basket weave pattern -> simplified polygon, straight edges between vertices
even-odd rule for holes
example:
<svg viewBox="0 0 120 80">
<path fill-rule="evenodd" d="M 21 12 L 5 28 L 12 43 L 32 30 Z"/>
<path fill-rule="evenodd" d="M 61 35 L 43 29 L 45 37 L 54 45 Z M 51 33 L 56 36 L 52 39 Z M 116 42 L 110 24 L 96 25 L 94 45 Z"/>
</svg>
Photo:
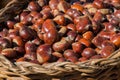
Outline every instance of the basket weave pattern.
<svg viewBox="0 0 120 80">
<path fill-rule="evenodd" d="M 113 53 L 108 58 L 102 59 L 89 60 L 85 62 L 81 62 L 76 64 L 69 62 L 64 62 L 60 63 L 56 62 L 48 64 L 42 65 L 35 64 L 27 62 L 20 62 L 12 63 L 2 55 L 0 55 L 0 80 L 8 79 L 9 80 L 29 80 L 33 79 L 46 80 L 51 80 L 53 78 L 58 78 L 62 80 L 97 80 L 120 80 L 120 49 L 119 49 Z M 21 12 L 24 7 L 22 6 L 28 4 L 29 0 L 11 0 L 6 6 L 0 10 L 0 22 L 6 21 L 7 20 L 11 18 L 13 14 L 11 16 L 11 13 L 17 14 Z"/>
</svg>

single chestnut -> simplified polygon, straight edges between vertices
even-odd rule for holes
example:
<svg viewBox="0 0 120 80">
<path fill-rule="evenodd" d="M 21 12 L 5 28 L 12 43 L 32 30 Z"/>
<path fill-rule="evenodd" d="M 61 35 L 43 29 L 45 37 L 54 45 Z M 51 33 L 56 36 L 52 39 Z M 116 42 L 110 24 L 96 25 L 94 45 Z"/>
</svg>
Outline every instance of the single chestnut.
<svg viewBox="0 0 120 80">
<path fill-rule="evenodd" d="M 20 56 L 25 54 L 25 50 L 24 47 L 14 47 L 13 49 L 18 53 L 20 53 L 17 55 L 21 55 Z"/>
<path fill-rule="evenodd" d="M 101 53 L 100 53 L 103 58 L 106 58 L 111 55 L 114 51 L 113 47 L 109 46 L 104 47 L 101 51 Z"/>
<path fill-rule="evenodd" d="M 86 32 L 82 35 L 83 37 L 84 38 L 91 41 L 94 37 L 94 35 L 92 31 L 88 31 Z"/>
<path fill-rule="evenodd" d="M 80 62 L 86 61 L 89 60 L 85 57 L 82 57 L 78 59 Z"/>
<path fill-rule="evenodd" d="M 27 27 L 24 27 L 19 30 L 19 35 L 25 40 L 30 40 L 34 38 L 35 36 L 36 38 L 36 34 L 37 35 L 35 31 Z"/>
<path fill-rule="evenodd" d="M 117 30 L 117 29 L 113 24 L 109 22 L 107 22 L 103 23 L 103 24 L 105 28 L 104 29 L 105 31 L 116 32 Z"/>
<path fill-rule="evenodd" d="M 102 58 L 101 55 L 95 55 L 90 58 L 91 59 L 98 59 Z"/>
<path fill-rule="evenodd" d="M 25 49 L 26 53 L 36 52 L 37 47 L 36 44 L 35 44 L 30 41 L 29 41 L 25 43 Z"/>
<path fill-rule="evenodd" d="M 112 41 L 107 40 L 103 41 L 103 43 L 101 45 L 103 49 L 104 47 L 109 46 L 113 47 L 114 50 L 115 48 L 115 47 L 114 43 L 110 42 Z"/>
<path fill-rule="evenodd" d="M 82 38 L 77 42 L 79 42 L 87 47 L 90 47 L 91 45 L 91 41 L 88 40 L 84 38 Z"/>
<path fill-rule="evenodd" d="M 41 9 L 41 8 L 37 2 L 33 1 L 31 1 L 28 5 L 28 10 L 33 11 L 40 11 Z"/>
<path fill-rule="evenodd" d="M 94 16 L 93 19 L 93 20 L 97 22 L 101 22 L 105 19 L 102 13 L 98 11 L 97 11 Z"/>
<path fill-rule="evenodd" d="M 23 11 L 20 15 L 20 21 L 24 20 L 26 16 L 31 12 L 29 11 Z"/>
<path fill-rule="evenodd" d="M 64 51 L 63 56 L 67 59 L 70 57 L 76 57 L 76 55 L 73 50 L 69 49 L 68 49 Z"/>
<path fill-rule="evenodd" d="M 74 63 L 78 61 L 78 58 L 74 56 L 72 57 L 70 57 L 66 60 Z"/>
<path fill-rule="evenodd" d="M 81 13 L 75 9 L 71 9 L 71 8 L 67 10 L 66 14 L 72 17 L 72 19 L 74 19 L 81 16 L 83 14 Z"/>
<path fill-rule="evenodd" d="M 11 48 L 8 48 L 3 50 L 2 49 L 1 54 L 7 57 L 8 58 L 13 58 L 17 56 L 17 54 L 15 50 Z"/>
<path fill-rule="evenodd" d="M 29 52 L 31 53 L 26 53 L 24 56 L 26 59 L 31 61 L 32 60 L 36 60 L 37 58 L 37 56 L 35 52 Z"/>
<path fill-rule="evenodd" d="M 12 41 L 7 38 L 0 38 L 0 44 L 2 47 L 2 49 L 9 48 L 12 46 L 11 42 Z"/>
<path fill-rule="evenodd" d="M 117 34 L 113 35 L 110 39 L 110 41 L 114 43 L 115 46 L 120 47 L 120 34 Z"/>
<path fill-rule="evenodd" d="M 72 7 L 70 8 L 78 10 L 82 12 L 84 9 L 82 5 L 78 4 L 74 4 L 70 6 Z"/>
<path fill-rule="evenodd" d="M 58 52 L 53 52 L 52 55 L 59 58 L 63 57 L 62 53 Z"/>
<path fill-rule="evenodd" d="M 104 5 L 103 1 L 99 0 L 94 0 L 93 2 L 93 6 L 99 9 L 100 9 L 104 7 Z"/>
<path fill-rule="evenodd" d="M 63 16 L 65 15 L 57 15 L 53 20 L 59 25 L 65 25 L 66 21 L 65 17 Z"/>
<path fill-rule="evenodd" d="M 89 23 L 89 19 L 87 17 L 83 17 L 80 22 L 77 23 L 76 28 L 79 33 L 83 33 L 89 30 L 90 26 Z"/>
<path fill-rule="evenodd" d="M 97 54 L 95 50 L 91 48 L 85 48 L 82 53 L 81 55 L 86 58 L 88 59 Z"/>
<path fill-rule="evenodd" d="M 63 38 L 62 37 L 61 41 L 57 42 L 54 43 L 52 47 L 53 47 L 53 50 L 59 52 L 66 50 L 69 46 L 70 45 L 68 41 L 67 41 Z"/>
<path fill-rule="evenodd" d="M 41 44 L 41 40 L 38 38 L 36 38 L 32 40 L 32 44 L 33 43 L 38 46 L 39 45 Z"/>
<path fill-rule="evenodd" d="M 78 34 L 74 31 L 69 31 L 67 34 L 69 44 L 70 43 L 72 43 L 75 39 L 77 35 Z"/>
<path fill-rule="evenodd" d="M 76 29 L 75 25 L 71 23 L 72 24 L 68 24 L 67 27 L 67 29 L 74 31 L 76 31 Z"/>
<path fill-rule="evenodd" d="M 57 6 L 58 10 L 63 12 L 66 13 L 66 11 L 70 8 L 70 4 L 65 1 L 61 0 L 58 4 Z"/>
<path fill-rule="evenodd" d="M 57 9 L 57 6 L 59 2 L 59 0 L 50 0 L 49 3 L 49 5 L 52 10 Z"/>
<path fill-rule="evenodd" d="M 13 29 L 15 24 L 15 22 L 13 21 L 8 20 L 7 23 L 7 25 L 9 29 Z"/>
<path fill-rule="evenodd" d="M 6 37 L 8 35 L 9 31 L 5 28 L 3 28 L 3 29 L 0 33 L 0 37 Z"/>
<path fill-rule="evenodd" d="M 93 38 L 92 43 L 97 47 L 101 49 L 101 44 L 104 42 L 102 41 L 109 40 L 101 36 L 97 36 Z"/>
<path fill-rule="evenodd" d="M 79 54 L 84 50 L 85 46 L 79 42 L 76 42 L 72 43 L 72 48 L 75 53 Z"/>
<path fill-rule="evenodd" d="M 109 39 L 114 35 L 117 33 L 113 31 L 105 31 L 103 30 L 97 35 L 107 39 Z"/>
<path fill-rule="evenodd" d="M 44 6 L 42 10 L 39 12 L 41 13 L 43 17 L 42 18 L 44 19 L 48 19 L 53 17 L 51 11 L 51 10 L 49 6 Z"/>
<path fill-rule="evenodd" d="M 66 61 L 64 57 L 62 57 L 58 59 L 57 62 L 65 62 Z"/>
<path fill-rule="evenodd" d="M 19 46 L 23 47 L 24 45 L 24 43 L 21 37 L 19 36 L 15 36 L 12 40 L 14 46 Z"/>
<path fill-rule="evenodd" d="M 37 60 L 40 62 L 38 63 L 42 63 L 41 64 L 46 62 L 50 60 L 52 52 L 51 46 L 47 44 L 42 44 L 44 45 L 40 45 L 37 49 Z"/>
</svg>

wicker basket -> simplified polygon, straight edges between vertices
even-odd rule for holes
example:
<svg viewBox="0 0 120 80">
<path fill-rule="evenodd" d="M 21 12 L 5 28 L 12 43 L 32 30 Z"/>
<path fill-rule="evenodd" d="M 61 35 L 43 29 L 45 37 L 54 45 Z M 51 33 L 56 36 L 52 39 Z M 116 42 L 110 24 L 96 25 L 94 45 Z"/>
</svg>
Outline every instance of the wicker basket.
<svg viewBox="0 0 120 80">
<path fill-rule="evenodd" d="M 4 56 L 0 55 L 0 80 L 54 80 L 52 79 L 57 80 L 120 80 L 120 49 L 119 49 L 113 53 L 107 58 L 103 59 L 99 59 L 89 60 L 85 62 L 81 62 L 76 64 L 69 62 L 64 62 L 60 63 L 56 62 L 44 65 L 40 65 L 27 62 L 22 62 L 12 63 L 7 59 Z M 6 20 L 10 19 L 11 16 L 12 18 L 13 13 L 16 14 L 17 14 L 27 5 L 30 0 L 1 0 L 0 4 L 3 6 L 1 6 L 0 15 L 0 22 L 6 21 Z"/>
</svg>

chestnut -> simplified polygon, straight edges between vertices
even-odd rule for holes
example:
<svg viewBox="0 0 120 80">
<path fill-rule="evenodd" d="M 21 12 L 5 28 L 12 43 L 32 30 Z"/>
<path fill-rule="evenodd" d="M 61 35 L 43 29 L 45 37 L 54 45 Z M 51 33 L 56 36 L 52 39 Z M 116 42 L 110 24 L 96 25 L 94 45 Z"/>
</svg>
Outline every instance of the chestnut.
<svg viewBox="0 0 120 80">
<path fill-rule="evenodd" d="M 86 61 L 89 60 L 85 57 L 82 57 L 78 59 L 80 62 Z"/>
<path fill-rule="evenodd" d="M 17 55 L 21 55 L 25 54 L 25 50 L 24 47 L 14 47 L 13 49 L 18 53 L 20 53 Z"/>
<path fill-rule="evenodd" d="M 104 6 L 103 1 L 99 0 L 94 0 L 93 2 L 93 6 L 99 9 L 103 8 Z"/>
<path fill-rule="evenodd" d="M 18 22 L 20 23 L 17 23 L 14 25 L 14 29 L 19 30 L 23 27 L 25 27 L 25 26 L 22 22 Z"/>
<path fill-rule="evenodd" d="M 62 37 L 66 34 L 67 30 L 66 26 L 62 26 L 58 32 L 58 33 L 60 36 L 61 37 Z"/>
<path fill-rule="evenodd" d="M 100 36 L 97 36 L 93 38 L 92 43 L 97 47 L 101 49 L 101 44 L 104 42 L 102 41 L 109 40 L 105 38 Z"/>
<path fill-rule="evenodd" d="M 92 31 L 88 31 L 86 32 L 82 35 L 83 37 L 84 38 L 91 41 L 94 37 L 94 35 Z"/>
<path fill-rule="evenodd" d="M 25 18 L 30 12 L 31 11 L 23 11 L 20 15 L 20 21 L 23 21 Z"/>
<path fill-rule="evenodd" d="M 35 36 L 36 38 L 36 34 L 35 31 L 27 27 L 24 27 L 19 30 L 19 35 L 25 40 L 30 40 L 34 38 Z"/>
<path fill-rule="evenodd" d="M 49 3 L 49 5 L 52 10 L 57 9 L 57 6 L 59 2 L 59 0 L 50 0 Z"/>
<path fill-rule="evenodd" d="M 27 25 L 31 25 L 32 24 L 33 16 L 32 17 L 29 13 L 21 22 L 22 24 Z"/>
<path fill-rule="evenodd" d="M 87 47 L 90 47 L 91 46 L 91 42 L 88 40 L 84 38 L 82 38 L 77 42 L 79 42 Z"/>
<path fill-rule="evenodd" d="M 41 8 L 37 2 L 33 1 L 31 1 L 28 5 L 28 10 L 33 11 L 40 11 L 41 9 Z"/>
<path fill-rule="evenodd" d="M 67 34 L 69 44 L 70 43 L 71 43 L 75 40 L 77 33 L 74 31 L 69 31 Z"/>
<path fill-rule="evenodd" d="M 117 33 L 113 31 L 105 31 L 103 30 L 97 35 L 107 39 L 109 39 L 114 35 Z"/>
<path fill-rule="evenodd" d="M 33 15 L 32 23 L 35 23 L 38 19 L 42 18 L 42 14 L 41 13 L 37 13 L 34 17 Z"/>
<path fill-rule="evenodd" d="M 86 58 L 88 59 L 97 54 L 95 50 L 91 48 L 85 48 L 82 53 L 81 55 Z"/>
<path fill-rule="evenodd" d="M 75 25 L 71 23 L 72 24 L 68 24 L 67 27 L 67 29 L 74 31 L 76 31 L 76 29 Z"/>
<path fill-rule="evenodd" d="M 110 39 L 110 41 L 114 43 L 115 46 L 120 47 L 120 34 L 117 34 L 113 35 Z"/>
<path fill-rule="evenodd" d="M 57 15 L 53 20 L 59 25 L 65 25 L 66 21 L 64 15 Z"/>
<path fill-rule="evenodd" d="M 103 23 L 103 24 L 105 28 L 103 29 L 106 31 L 108 31 L 113 32 L 111 31 L 116 32 L 117 31 L 116 27 L 111 23 L 110 22 L 107 22 Z"/>
<path fill-rule="evenodd" d="M 8 35 L 9 31 L 5 28 L 3 28 L 3 29 L 0 33 L 0 37 L 6 37 Z"/>
<path fill-rule="evenodd" d="M 44 35 L 43 33 L 43 38 L 45 43 L 47 44 L 51 44 L 49 45 L 53 44 L 53 41 L 54 43 L 57 37 L 57 31 L 54 23 L 53 20 L 49 19 L 48 19 L 45 21 L 44 22 L 42 26 L 42 31 L 46 33 Z"/>
<path fill-rule="evenodd" d="M 58 4 L 57 6 L 58 10 L 63 12 L 66 13 L 66 11 L 70 8 L 70 4 L 65 1 L 63 1 L 61 0 Z"/>
<path fill-rule="evenodd" d="M 11 48 L 8 48 L 3 50 L 2 49 L 1 54 L 7 57 L 8 58 L 13 58 L 17 56 L 17 54 L 15 50 Z"/>
<path fill-rule="evenodd" d="M 2 47 L 2 49 L 9 48 L 12 46 L 11 42 L 12 41 L 6 38 L 0 38 L 0 44 Z"/>
<path fill-rule="evenodd" d="M 57 52 L 53 52 L 52 55 L 59 58 L 63 57 L 62 53 Z"/>
<path fill-rule="evenodd" d="M 101 55 L 95 55 L 90 58 L 91 59 L 98 59 L 102 58 Z"/>
<path fill-rule="evenodd" d="M 13 21 L 8 20 L 7 23 L 7 25 L 9 29 L 13 29 L 15 24 L 15 22 Z"/>
<path fill-rule="evenodd" d="M 95 48 L 95 52 L 96 50 L 97 54 L 100 54 L 101 53 L 101 49 L 97 48 Z"/>
<path fill-rule="evenodd" d="M 83 17 L 82 19 L 81 17 L 81 21 L 77 23 L 76 28 L 79 33 L 83 33 L 89 30 L 90 26 L 89 25 L 89 19 L 87 17 Z"/>
<path fill-rule="evenodd" d="M 78 4 L 74 4 L 70 6 L 72 7 L 70 8 L 78 10 L 82 12 L 84 9 L 82 5 Z"/>
<path fill-rule="evenodd" d="M 42 10 L 39 12 L 44 16 L 42 17 L 45 21 L 45 19 L 52 18 L 53 17 L 51 11 L 50 7 L 48 6 L 44 6 Z"/>
<path fill-rule="evenodd" d="M 85 46 L 79 42 L 76 42 L 72 43 L 72 48 L 74 52 L 79 54 L 84 50 Z"/>
<path fill-rule="evenodd" d="M 100 53 L 103 58 L 108 58 L 106 57 L 110 56 L 110 53 L 111 55 L 114 51 L 113 47 L 109 46 L 105 46 L 101 51 L 101 53 Z"/>
<path fill-rule="evenodd" d="M 65 58 L 62 57 L 58 59 L 57 62 L 65 62 Z"/>
<path fill-rule="evenodd" d="M 32 44 L 33 43 L 36 45 L 40 45 L 41 44 L 41 40 L 38 38 L 36 38 L 32 40 Z"/>
<path fill-rule="evenodd" d="M 114 50 L 115 48 L 115 47 L 114 43 L 110 42 L 112 41 L 107 40 L 103 41 L 103 43 L 101 45 L 102 49 L 103 48 L 107 46 L 109 46 L 113 47 Z"/>
<path fill-rule="evenodd" d="M 114 13 L 115 17 L 119 18 L 120 20 L 120 10 L 116 10 Z M 120 4 L 120 1 L 119 2 Z"/>
<path fill-rule="evenodd" d="M 14 29 L 10 30 L 10 28 L 7 36 L 8 37 L 12 39 L 17 36 L 19 36 L 19 30 Z"/>
<path fill-rule="evenodd" d="M 81 16 L 83 14 L 81 13 L 75 9 L 71 9 L 71 8 L 67 10 L 66 14 L 72 17 L 72 19 L 74 19 Z"/>
<path fill-rule="evenodd" d="M 78 61 L 78 58 L 74 56 L 72 57 L 70 57 L 66 60 L 74 63 Z"/>
<path fill-rule="evenodd" d="M 28 52 L 30 53 L 26 53 L 24 56 L 26 59 L 31 61 L 32 60 L 36 60 L 37 58 L 37 56 L 35 52 Z"/>
<path fill-rule="evenodd" d="M 80 35 L 78 33 L 75 39 L 75 42 L 77 42 L 83 37 Z"/>
<path fill-rule="evenodd" d="M 64 51 L 63 56 L 67 59 L 70 57 L 76 57 L 76 55 L 73 50 L 69 49 L 68 49 Z"/>
<path fill-rule="evenodd" d="M 55 30 L 52 31 L 51 29 L 50 31 L 44 34 L 43 35 L 44 42 L 47 44 L 51 44 L 50 45 L 54 43 L 52 42 L 55 42 L 57 38 L 57 31 Z"/>
<path fill-rule="evenodd" d="M 36 52 L 37 46 L 33 43 L 30 41 L 29 41 L 25 43 L 25 49 L 26 53 Z"/>
<path fill-rule="evenodd" d="M 40 45 L 37 49 L 37 60 L 40 62 L 38 63 L 42 63 L 41 64 L 46 62 L 50 60 L 52 52 L 51 46 L 47 44 L 42 44 L 44 45 Z"/>
<path fill-rule="evenodd" d="M 19 36 L 15 36 L 12 40 L 14 46 L 19 46 L 23 47 L 24 45 L 24 43 L 21 37 Z"/>
<path fill-rule="evenodd" d="M 93 19 L 93 20 L 97 22 L 101 22 L 105 19 L 102 13 L 98 11 L 97 11 L 94 16 Z"/>
<path fill-rule="evenodd" d="M 62 41 L 56 42 L 53 44 L 53 50 L 59 52 L 66 50 L 69 46 L 70 45 L 68 41 L 67 41 L 63 38 L 60 40 Z"/>
<path fill-rule="evenodd" d="M 47 0 L 38 0 L 37 3 L 42 7 L 46 5 L 47 4 Z"/>
</svg>

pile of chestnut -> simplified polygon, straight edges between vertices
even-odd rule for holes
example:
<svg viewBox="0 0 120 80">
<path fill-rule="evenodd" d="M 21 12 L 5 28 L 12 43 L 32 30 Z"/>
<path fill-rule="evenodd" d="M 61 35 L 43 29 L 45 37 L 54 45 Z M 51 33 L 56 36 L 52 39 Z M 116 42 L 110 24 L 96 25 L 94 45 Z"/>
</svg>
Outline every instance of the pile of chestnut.
<svg viewBox="0 0 120 80">
<path fill-rule="evenodd" d="M 1 28 L 0 29 L 0 53 L 9 59 L 10 61 L 15 62 L 26 61 L 34 63 L 41 64 L 55 62 L 60 62 L 69 61 L 75 63 L 85 61 L 91 59 L 107 58 L 107 57 L 120 47 L 120 7 L 116 5 L 120 5 L 120 0 L 66 0 L 38 0 L 36 1 L 32 0 L 28 5 L 26 9 L 23 10 L 20 14 L 5 22 L 1 23 L 0 24 Z"/>
</svg>

